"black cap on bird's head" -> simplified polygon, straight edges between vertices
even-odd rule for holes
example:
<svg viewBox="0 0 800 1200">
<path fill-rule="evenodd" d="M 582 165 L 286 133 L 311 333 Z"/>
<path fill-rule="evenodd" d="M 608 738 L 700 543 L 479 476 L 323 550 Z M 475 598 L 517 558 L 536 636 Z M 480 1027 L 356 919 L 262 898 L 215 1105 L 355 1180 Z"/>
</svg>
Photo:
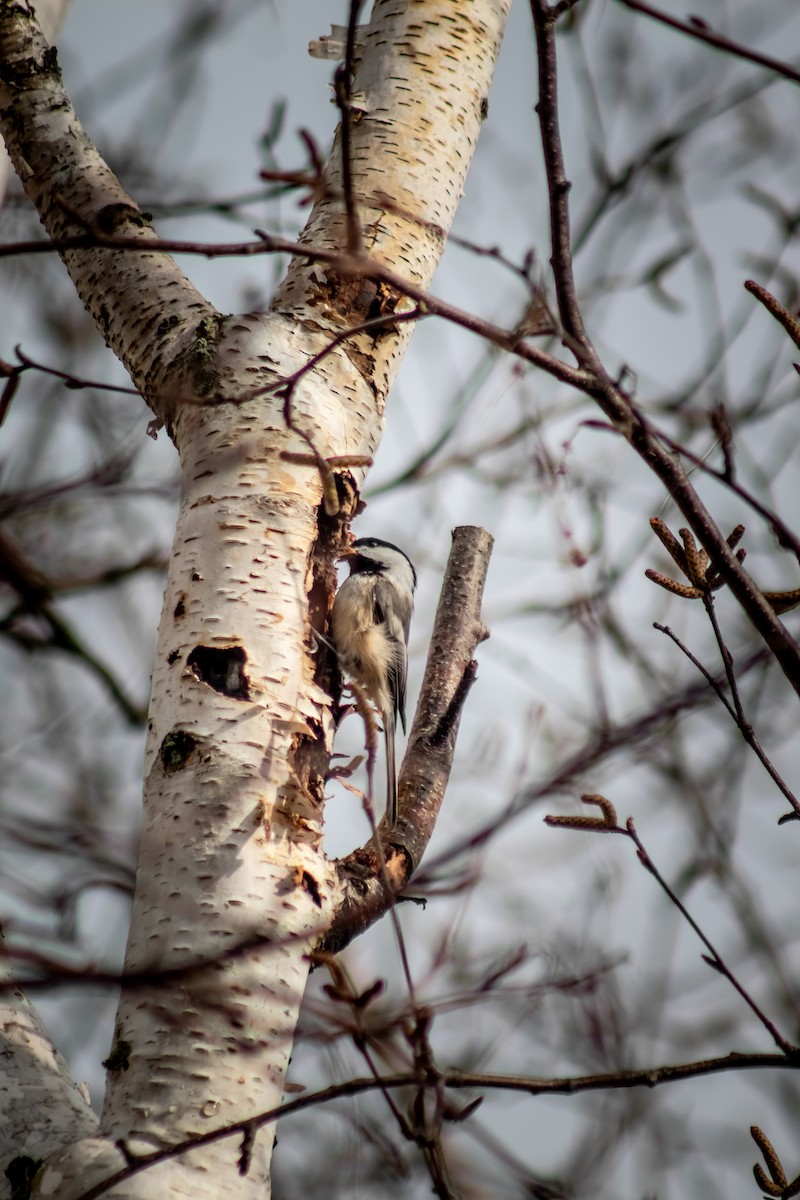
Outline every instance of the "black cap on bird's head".
<svg viewBox="0 0 800 1200">
<path fill-rule="evenodd" d="M 347 560 L 352 574 L 383 574 L 392 571 L 405 564 L 410 572 L 412 590 L 416 587 L 417 579 L 415 568 L 404 551 L 392 543 L 373 537 L 364 537 L 356 540 L 340 557 Z"/>
</svg>

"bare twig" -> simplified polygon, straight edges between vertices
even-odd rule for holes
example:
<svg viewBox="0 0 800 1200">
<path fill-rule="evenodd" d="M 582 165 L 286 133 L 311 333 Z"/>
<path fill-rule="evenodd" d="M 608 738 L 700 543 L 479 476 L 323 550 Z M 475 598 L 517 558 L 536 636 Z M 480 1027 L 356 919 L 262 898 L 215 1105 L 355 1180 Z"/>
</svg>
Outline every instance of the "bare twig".
<svg viewBox="0 0 800 1200">
<path fill-rule="evenodd" d="M 40 240 L 0 246 L 0 258 L 8 255 L 49 252 L 86 248 L 130 250 L 149 253 L 193 254 L 207 257 L 247 257 L 270 253 L 280 253 L 329 264 L 335 269 L 351 274 L 356 271 L 365 278 L 385 283 L 417 303 L 425 313 L 439 316 L 532 364 L 540 367 L 554 377 L 585 392 L 592 381 L 588 375 L 538 348 L 523 341 L 519 333 L 496 325 L 433 295 L 375 259 L 362 255 L 358 257 L 277 238 L 258 230 L 258 241 L 214 245 L 187 241 L 158 239 L 106 238 L 94 234 L 48 241 Z"/>
<path fill-rule="evenodd" d="M 44 621 L 50 637 L 42 637 L 14 624 L 14 613 L 7 615 L 0 626 L 0 630 L 22 648 L 30 652 L 41 650 L 61 650 L 86 666 L 102 683 L 130 725 L 139 726 L 145 722 L 146 708 L 139 707 L 128 697 L 112 673 L 78 638 L 65 621 L 49 606 L 43 605 L 37 609 L 37 615 Z"/>
<path fill-rule="evenodd" d="M 744 285 L 746 290 L 756 297 L 776 319 L 786 331 L 796 346 L 800 347 L 800 319 L 794 314 L 790 312 L 765 288 L 752 280 L 747 280 Z"/>
<path fill-rule="evenodd" d="M 336 69 L 334 81 L 334 92 L 336 103 L 341 115 L 340 127 L 341 165 L 346 218 L 347 238 L 346 248 L 348 253 L 354 256 L 360 255 L 363 247 L 361 228 L 353 181 L 351 139 L 351 124 L 353 117 L 353 106 L 352 87 L 355 71 L 355 49 L 357 21 L 363 0 L 350 0 L 346 46 L 345 62 Z"/>
<path fill-rule="evenodd" d="M 745 717 L 732 669 L 727 663 L 725 669 L 729 684 L 733 676 L 735 691 L 735 700 L 733 705 L 727 698 L 719 680 L 712 675 L 673 631 L 670 627 L 654 622 L 654 628 L 668 636 L 700 672 L 712 688 L 739 729 L 745 741 L 752 749 L 796 814 L 800 819 L 800 803 L 767 755 L 760 743 L 749 721 Z"/>
<path fill-rule="evenodd" d="M 763 1011 L 726 964 L 719 953 L 656 867 L 644 846 L 635 828 L 633 820 L 629 817 L 624 830 L 620 828 L 619 832 L 626 833 L 636 846 L 639 859 L 647 871 L 655 878 L 659 885 L 709 951 L 710 958 L 704 957 L 705 961 L 728 980 L 770 1035 L 780 1050 L 785 1054 L 793 1058 L 800 1058 L 800 1049 L 784 1038 L 772 1021 Z"/>
<path fill-rule="evenodd" d="M 630 397 L 611 379 L 585 331 L 581 317 L 573 273 L 569 226 L 568 183 L 565 173 L 557 103 L 557 68 L 553 12 L 544 0 L 531 0 L 539 63 L 540 95 L 537 107 L 550 195 L 552 258 L 560 315 L 568 336 L 567 342 L 589 380 L 581 388 L 594 399 L 612 424 L 664 484 L 700 542 L 776 658 L 795 692 L 800 696 L 800 646 L 796 643 L 737 559 L 691 483 L 678 456 L 665 448 L 660 434 L 631 401 Z"/>
<path fill-rule="evenodd" d="M 595 370 L 601 369 L 587 337 L 573 276 L 571 239 L 568 197 L 571 185 L 567 177 L 558 123 L 557 70 L 554 28 L 557 15 L 544 0 L 530 0 L 537 34 L 539 99 L 536 108 L 541 130 L 548 182 L 552 247 L 552 264 L 560 319 L 569 344 L 582 366 Z"/>
<path fill-rule="evenodd" d="M 718 49 L 731 56 L 736 57 L 763 67 L 797 83 L 800 83 L 800 71 L 785 62 L 760 53 L 715 32 L 703 21 L 697 19 L 686 21 L 673 17 L 640 0 L 618 0 L 624 7 L 643 14 L 685 35 Z"/>
<path fill-rule="evenodd" d="M 457 1090 L 489 1089 L 535 1095 L 571 1095 L 582 1092 L 635 1088 L 652 1088 L 668 1083 L 731 1071 L 767 1069 L 798 1070 L 798 1062 L 782 1054 L 732 1052 L 725 1056 L 680 1064 L 583 1076 L 550 1079 L 498 1075 L 470 1072 L 442 1071 L 439 1075 L 441 1086 Z M 201 1146 L 215 1143 L 253 1128 L 257 1129 L 288 1116 L 337 1099 L 361 1095 L 379 1089 L 375 1079 L 370 1075 L 305 1094 L 251 1119 L 194 1136 L 172 1146 L 138 1158 L 100 1183 L 86 1190 L 77 1200 L 99 1200 L 118 1184 L 162 1162 L 175 1158 Z M 413 1087 L 417 1082 L 416 1072 L 405 1072 L 381 1078 L 380 1090 Z"/>
<path fill-rule="evenodd" d="M 715 947 L 653 862 L 638 834 L 633 819 L 629 818 L 624 826 L 612 826 L 608 820 L 615 815 L 613 807 L 606 800 L 604 808 L 602 802 L 603 798 L 595 796 L 584 796 L 582 801 L 599 805 L 603 810 L 603 819 L 580 817 L 576 818 L 546 817 L 545 822 L 554 826 L 565 826 L 592 832 L 615 833 L 629 838 L 636 847 L 639 860 L 646 870 L 650 873 L 708 950 L 709 956 L 702 956 L 705 962 L 728 980 L 770 1035 L 778 1047 L 784 1054 L 800 1063 L 800 1048 L 787 1040 L 779 1031 L 727 965 Z"/>
<path fill-rule="evenodd" d="M 646 739 L 658 733 L 680 714 L 691 711 L 709 702 L 711 698 L 707 683 L 693 683 L 670 694 L 647 710 L 616 726 L 594 735 L 579 749 L 538 782 L 524 788 L 503 808 L 491 814 L 486 822 L 425 863 L 425 877 L 464 854 L 473 855 L 476 850 L 506 828 L 510 821 L 527 812 L 536 803 L 571 786 L 588 772 L 621 750 L 640 745 Z M 767 650 L 759 650 L 741 664 L 740 675 L 767 661 Z M 716 677 L 719 687 L 725 681 L 723 677 Z"/>
<path fill-rule="evenodd" d="M 779 544 L 787 550 L 791 550 L 800 564 L 800 538 L 772 511 L 764 505 L 750 492 L 727 474 L 725 470 L 721 471 L 713 467 L 701 456 L 696 455 L 686 447 L 668 436 L 663 431 L 659 431 L 658 436 L 661 442 L 681 457 L 685 458 L 701 471 L 727 485 L 730 490 L 740 497 L 769 524 Z"/>
<path fill-rule="evenodd" d="M 22 351 L 21 347 L 17 344 L 15 351 L 20 364 L 20 368 L 13 368 L 21 373 L 26 370 L 34 370 L 52 377 L 61 379 L 70 390 L 94 389 L 117 394 L 123 394 L 139 396 L 140 392 L 135 387 L 111 384 L 83 378 L 38 362 Z"/>
</svg>

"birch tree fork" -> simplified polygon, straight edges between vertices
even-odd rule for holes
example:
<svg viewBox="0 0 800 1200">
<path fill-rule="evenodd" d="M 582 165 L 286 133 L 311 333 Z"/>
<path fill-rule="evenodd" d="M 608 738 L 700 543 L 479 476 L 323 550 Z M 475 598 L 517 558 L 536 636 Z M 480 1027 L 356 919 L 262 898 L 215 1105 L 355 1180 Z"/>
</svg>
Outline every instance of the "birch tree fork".
<svg viewBox="0 0 800 1200">
<path fill-rule="evenodd" d="M 202 297 L 169 255 L 145 248 L 155 237 L 148 218 L 121 187 L 82 128 L 63 90 L 55 56 L 37 29 L 33 4 L 17 0 L 0 5 L 0 128 L 16 171 L 52 239 L 86 237 L 85 248 L 64 250 L 62 258 L 87 309 L 179 450 L 182 475 L 181 503 L 154 662 L 146 754 L 143 831 L 125 970 L 103 1115 L 95 1138 L 86 1138 L 87 1114 L 79 1112 L 56 1136 L 3 1143 L 4 1162 L 21 1153 L 48 1161 L 35 1180 L 35 1195 L 218 1198 L 222 1185 L 241 1198 L 267 1195 L 273 1125 L 261 1128 L 241 1163 L 241 1135 L 212 1142 L 107 1188 L 105 1182 L 132 1159 L 234 1124 L 278 1105 L 308 969 L 308 953 L 335 917 L 338 883 L 321 847 L 324 772 L 333 732 L 331 706 L 310 628 L 312 608 L 324 615 L 333 580 L 334 534 L 320 532 L 322 477 L 308 446 L 321 456 L 371 456 L 380 439 L 387 395 L 410 335 L 410 322 L 333 340 L 375 314 L 376 289 L 368 284 L 370 258 L 425 287 L 439 260 L 476 142 L 510 0 L 377 0 L 353 84 L 361 115 L 349 128 L 351 180 L 342 179 L 341 133 L 304 236 L 309 258 L 295 260 L 268 313 L 222 316 Z M 292 393 L 290 422 L 280 385 L 328 348 Z M 364 471 L 348 471 L 344 517 L 352 514 Z M 121 237 L 142 242 L 142 251 L 109 246 Z M 313 249 L 335 253 L 332 265 L 314 261 Z"/>
</svg>

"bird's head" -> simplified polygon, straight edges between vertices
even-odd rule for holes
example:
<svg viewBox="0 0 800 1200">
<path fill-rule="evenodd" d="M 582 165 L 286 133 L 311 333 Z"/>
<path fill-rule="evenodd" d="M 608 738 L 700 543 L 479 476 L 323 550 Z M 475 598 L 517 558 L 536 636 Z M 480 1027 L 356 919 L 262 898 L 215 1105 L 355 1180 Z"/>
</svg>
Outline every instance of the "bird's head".
<svg viewBox="0 0 800 1200">
<path fill-rule="evenodd" d="M 340 556 L 348 562 L 351 574 L 368 574 L 388 576 L 399 586 L 413 593 L 417 582 L 416 571 L 406 554 L 395 545 L 373 537 L 367 537 L 356 540 L 351 547 Z"/>
</svg>

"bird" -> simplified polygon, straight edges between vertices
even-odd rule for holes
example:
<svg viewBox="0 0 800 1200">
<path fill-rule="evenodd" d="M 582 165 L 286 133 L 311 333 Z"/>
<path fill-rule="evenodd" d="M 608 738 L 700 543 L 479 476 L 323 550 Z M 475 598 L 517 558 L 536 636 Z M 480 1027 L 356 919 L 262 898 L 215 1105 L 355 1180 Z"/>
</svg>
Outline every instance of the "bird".
<svg viewBox="0 0 800 1200">
<path fill-rule="evenodd" d="M 394 544 L 372 537 L 363 537 L 355 541 L 340 557 L 348 562 L 350 572 L 339 588 L 334 601 L 331 626 L 332 638 L 342 672 L 363 688 L 380 713 L 385 738 L 387 784 L 386 812 L 389 825 L 394 826 L 397 819 L 397 792 L 395 750 L 395 733 L 398 716 L 405 733 L 406 713 L 407 647 L 417 579 L 415 568 L 405 553 Z"/>
</svg>

